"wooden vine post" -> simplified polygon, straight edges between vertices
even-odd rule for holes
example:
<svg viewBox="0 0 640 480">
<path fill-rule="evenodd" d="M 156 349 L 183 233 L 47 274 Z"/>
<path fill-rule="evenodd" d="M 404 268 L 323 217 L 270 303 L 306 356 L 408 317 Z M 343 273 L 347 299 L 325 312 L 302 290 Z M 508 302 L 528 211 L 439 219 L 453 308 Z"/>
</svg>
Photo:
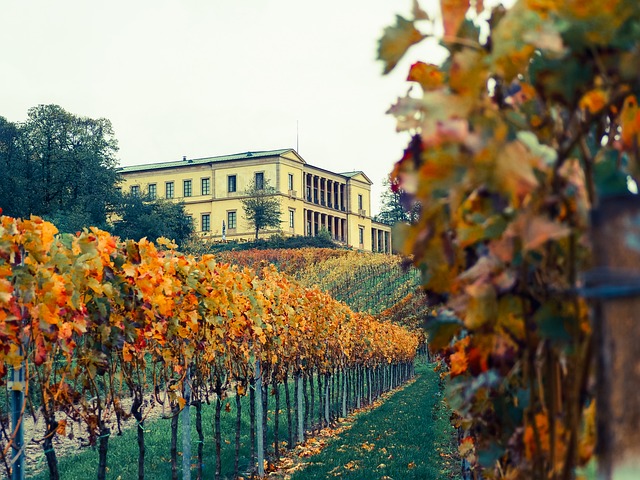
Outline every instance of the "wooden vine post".
<svg viewBox="0 0 640 480">
<path fill-rule="evenodd" d="M 640 258 L 640 198 L 635 195 L 605 198 L 594 213 L 592 230 L 595 264 L 595 268 L 585 276 L 585 294 L 594 300 L 594 336 L 598 341 L 596 355 L 597 387 L 596 402 L 598 411 L 597 420 L 597 453 L 600 460 L 600 478 L 608 480 L 616 469 L 640 467 L 640 396 L 637 392 L 640 387 L 640 351 L 638 347 L 640 336 Z"/>
<path fill-rule="evenodd" d="M 24 467 L 24 460 L 25 456 L 24 449 L 24 430 L 23 425 L 25 401 L 25 392 L 27 387 L 26 378 L 25 358 L 20 363 L 20 368 L 13 367 L 11 381 L 8 385 L 11 395 L 11 422 L 13 434 L 12 442 L 11 471 L 12 476 L 10 480 L 24 480 L 25 476 Z M 24 249 L 20 246 L 20 259 L 19 266 L 24 266 Z M 24 355 L 25 349 L 21 343 L 18 348 L 20 357 Z M 25 317 L 25 310 L 21 308 L 22 323 Z"/>
<path fill-rule="evenodd" d="M 304 426 L 304 418 L 303 397 L 302 393 L 303 389 L 303 378 L 301 373 L 298 373 L 295 379 L 297 387 L 297 395 L 296 399 L 298 416 L 297 414 L 297 437 L 298 443 L 304 443 L 305 439 Z"/>
<path fill-rule="evenodd" d="M 256 392 L 255 397 L 256 427 L 257 456 L 258 476 L 260 478 L 264 478 L 264 447 L 263 414 L 262 396 L 263 386 L 260 362 L 260 358 L 257 354 L 255 365 L 255 386 Z"/>
<path fill-rule="evenodd" d="M 11 393 L 12 428 L 13 432 L 12 449 L 12 475 L 11 480 L 24 480 L 25 476 L 24 467 L 24 448 L 23 409 L 25 401 L 25 391 L 26 387 L 25 374 L 25 366 L 23 361 L 19 368 L 12 368 L 12 380 L 9 385 Z M 22 355 L 23 351 L 21 346 L 20 352 Z"/>
<path fill-rule="evenodd" d="M 191 480 L 191 427 L 190 416 L 191 394 L 191 367 L 188 366 L 184 381 L 183 391 L 185 403 L 182 413 L 182 450 L 183 448 L 182 464 L 183 480 Z"/>
</svg>

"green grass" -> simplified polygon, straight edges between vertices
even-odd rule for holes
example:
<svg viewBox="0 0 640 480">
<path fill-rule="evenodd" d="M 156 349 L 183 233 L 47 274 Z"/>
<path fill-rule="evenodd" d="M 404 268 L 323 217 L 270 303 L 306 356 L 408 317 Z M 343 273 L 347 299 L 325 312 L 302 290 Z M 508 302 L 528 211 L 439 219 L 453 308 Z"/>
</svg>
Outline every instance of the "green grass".
<svg viewBox="0 0 640 480">
<path fill-rule="evenodd" d="M 453 431 L 449 423 L 449 412 L 444 402 L 436 373 L 428 366 L 418 365 L 418 376 L 415 382 L 389 397 L 380 407 L 357 415 L 351 429 L 344 432 L 316 457 L 305 460 L 311 463 L 306 469 L 296 474 L 293 479 L 347 478 L 352 479 L 435 479 L 454 478 L 459 464 L 453 458 L 452 453 L 455 449 Z M 146 424 L 146 478 L 161 480 L 171 478 L 170 451 L 170 420 L 160 419 Z M 137 479 L 137 455 L 136 428 L 126 428 L 122 436 L 112 435 L 109 446 L 107 479 Z M 84 480 L 96 477 L 98 458 L 97 449 L 87 448 L 60 459 L 60 477 L 66 480 Z M 229 398 L 230 411 L 222 410 L 222 468 L 224 478 L 232 479 L 235 435 L 235 399 Z M 213 478 L 215 466 L 214 443 L 212 426 L 213 406 L 203 406 L 203 424 L 205 433 L 204 452 L 204 478 Z M 249 467 L 249 450 L 248 446 L 249 418 L 248 398 L 244 396 L 242 408 L 242 427 L 240 471 L 245 473 Z M 287 439 L 286 410 L 283 390 L 281 395 L 280 442 Z M 192 409 L 192 452 L 194 465 L 197 448 L 195 426 L 195 409 Z M 269 395 L 269 442 L 273 442 L 273 397 Z M 37 475 L 26 475 L 29 479 L 46 480 L 49 474 L 45 471 Z M 178 435 L 178 449 L 181 450 L 181 431 Z M 46 468 L 46 463 L 42 457 L 40 466 Z M 181 456 L 177 462 L 181 467 Z"/>
<path fill-rule="evenodd" d="M 145 443 L 146 447 L 145 464 L 145 477 L 154 480 L 171 479 L 170 448 L 170 420 L 159 419 L 145 423 Z M 109 442 L 107 479 L 117 480 L 137 479 L 137 464 L 138 452 L 136 427 L 125 429 L 120 437 L 113 432 Z M 87 448 L 59 459 L 60 478 L 67 480 L 86 480 L 97 477 L 98 455 L 97 448 Z M 234 397 L 224 400 L 225 405 L 229 402 L 229 413 L 224 407 L 221 414 L 222 446 L 221 458 L 223 478 L 233 478 L 234 462 L 236 406 Z M 213 478 L 215 469 L 215 442 L 213 434 L 213 405 L 203 405 L 204 465 L 203 470 L 204 478 Z M 243 396 L 242 408 L 241 448 L 239 465 L 241 474 L 249 469 L 249 407 L 248 396 Z M 284 387 L 281 387 L 280 419 L 279 438 L 280 442 L 287 439 L 286 409 Z M 195 478 L 195 465 L 197 458 L 197 435 L 195 427 L 195 408 L 192 408 L 191 424 L 192 430 L 192 478 Z M 274 397 L 269 394 L 269 415 L 268 442 L 273 444 L 273 423 Z M 48 470 L 37 475 L 27 475 L 26 478 L 38 480 L 49 479 Z M 178 439 L 178 455 L 182 449 L 182 433 L 179 426 Z M 43 454 L 39 460 L 41 467 L 47 469 Z M 293 399 L 293 386 L 291 381 L 289 387 Z M 27 465 L 27 472 L 32 471 L 34 466 Z M 178 466 L 180 470 L 182 459 L 179 455 Z"/>
<path fill-rule="evenodd" d="M 307 459 L 308 466 L 292 475 L 292 480 L 310 480 L 343 478 L 351 480 L 394 479 L 443 479 L 459 477 L 459 463 L 455 457 L 455 432 L 449 422 L 449 411 L 444 402 L 437 375 L 429 366 L 421 365 L 417 367 L 418 376 L 415 382 L 390 397 L 377 409 L 367 411 L 357 416 L 352 427 L 334 440 L 318 455 Z"/>
</svg>

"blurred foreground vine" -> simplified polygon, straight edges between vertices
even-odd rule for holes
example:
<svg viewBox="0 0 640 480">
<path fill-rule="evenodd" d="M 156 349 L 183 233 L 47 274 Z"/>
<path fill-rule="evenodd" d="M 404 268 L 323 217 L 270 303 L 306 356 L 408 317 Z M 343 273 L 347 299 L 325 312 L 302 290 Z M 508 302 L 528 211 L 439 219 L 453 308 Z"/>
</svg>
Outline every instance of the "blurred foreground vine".
<svg viewBox="0 0 640 480">
<path fill-rule="evenodd" d="M 392 173 L 392 183 L 406 192 L 407 209 L 421 205 L 420 220 L 398 232 L 404 250 L 422 270 L 425 288 L 443 300 L 442 312 L 430 324 L 431 348 L 440 350 L 448 367 L 448 399 L 457 414 L 454 422 L 464 431 L 459 451 L 484 478 L 571 479 L 592 457 L 596 448 L 593 361 L 595 343 L 586 300 L 578 295 L 581 273 L 592 267 L 589 214 L 605 196 L 635 193 L 640 129 L 637 95 L 640 90 L 640 3 L 633 1 L 519 0 L 510 8 L 485 9 L 481 0 L 441 0 L 443 34 L 441 43 L 450 53 L 443 65 L 415 62 L 406 78 L 414 86 L 389 109 L 397 120 L 397 130 L 410 133 L 411 141 Z M 394 68 L 408 49 L 440 30 L 440 24 L 414 3 L 410 18 L 398 17 L 381 38 L 378 51 L 386 74 Z"/>
</svg>

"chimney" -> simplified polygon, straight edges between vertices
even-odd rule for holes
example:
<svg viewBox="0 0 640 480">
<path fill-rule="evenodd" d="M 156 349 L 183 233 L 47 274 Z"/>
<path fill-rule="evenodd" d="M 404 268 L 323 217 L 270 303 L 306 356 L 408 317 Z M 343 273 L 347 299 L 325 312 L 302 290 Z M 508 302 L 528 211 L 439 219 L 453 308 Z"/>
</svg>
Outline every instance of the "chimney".
<svg viewBox="0 0 640 480">
<path fill-rule="evenodd" d="M 183 156 L 183 161 L 186 161 L 187 159 L 187 157 L 185 156 Z"/>
</svg>

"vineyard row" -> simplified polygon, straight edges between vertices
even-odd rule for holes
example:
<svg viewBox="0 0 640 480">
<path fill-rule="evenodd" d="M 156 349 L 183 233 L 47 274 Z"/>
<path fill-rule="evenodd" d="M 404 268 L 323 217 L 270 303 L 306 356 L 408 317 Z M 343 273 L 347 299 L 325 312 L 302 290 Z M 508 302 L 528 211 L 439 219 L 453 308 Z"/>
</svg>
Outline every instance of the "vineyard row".
<svg viewBox="0 0 640 480">
<path fill-rule="evenodd" d="M 28 402 L 38 407 L 44 421 L 42 444 L 52 480 L 59 476 L 53 438 L 64 433 L 60 419 L 64 417 L 84 423 L 90 443 L 99 447 L 98 479 L 105 478 L 110 430 L 109 417 L 115 415 L 118 424 L 131 415 L 142 426 L 149 393 L 169 405 L 172 419 L 184 408 L 214 398 L 219 402 L 232 390 L 241 398 L 259 382 L 265 385 L 285 384 L 292 375 L 298 382 L 312 374 L 326 382 L 338 371 L 345 386 L 349 374 L 370 376 L 375 372 L 394 372 L 395 378 L 406 379 L 421 338 L 404 328 L 354 311 L 316 288 L 305 288 L 269 267 L 257 272 L 220 263 L 211 254 L 198 258 L 179 254 L 168 240 L 158 240 L 161 250 L 148 240 L 122 242 L 99 229 L 58 236 L 55 226 L 38 218 L 22 220 L 0 216 L 0 384 L 8 386 L 13 400 L 11 426 L 8 413 L 0 411 L 2 462 L 7 474 L 22 468 L 20 431 Z M 144 457 L 144 428 L 139 428 L 139 447 Z M 128 412 L 123 406 L 125 398 L 133 401 Z M 372 376 L 358 383 L 374 386 Z M 139 478 L 144 478 L 144 462 L 140 463 Z M 258 454 L 258 471 L 263 467 Z"/>
</svg>

